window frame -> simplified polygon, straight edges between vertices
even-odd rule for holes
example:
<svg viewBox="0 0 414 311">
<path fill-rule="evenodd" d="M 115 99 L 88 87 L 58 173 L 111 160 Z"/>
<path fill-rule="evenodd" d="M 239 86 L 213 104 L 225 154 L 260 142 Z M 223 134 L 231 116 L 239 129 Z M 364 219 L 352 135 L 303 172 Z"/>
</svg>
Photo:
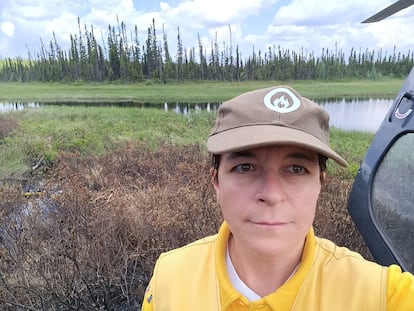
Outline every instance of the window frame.
<svg viewBox="0 0 414 311">
<path fill-rule="evenodd" d="M 411 101 L 411 108 L 414 110 L 414 99 L 405 93 L 414 94 L 414 68 L 413 68 L 381 125 L 376 134 L 357 173 L 349 198 L 348 205 L 348 210 L 352 218 L 376 261 L 380 264 L 385 265 L 396 264 L 400 265 L 403 270 L 409 271 L 398 252 L 389 241 L 383 230 L 383 226 L 378 223 L 372 205 L 372 191 L 374 179 L 378 169 L 387 154 L 399 138 L 410 133 L 414 134 L 414 111 L 410 112 L 406 117 L 399 109 L 403 101 Z"/>
</svg>

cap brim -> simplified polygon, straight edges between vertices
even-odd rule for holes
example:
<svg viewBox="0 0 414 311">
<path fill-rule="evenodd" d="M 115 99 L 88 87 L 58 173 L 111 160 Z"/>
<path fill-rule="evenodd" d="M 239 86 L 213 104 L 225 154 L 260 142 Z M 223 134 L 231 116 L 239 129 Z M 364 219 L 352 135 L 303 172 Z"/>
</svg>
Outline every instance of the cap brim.
<svg viewBox="0 0 414 311">
<path fill-rule="evenodd" d="M 347 168 L 348 164 L 344 159 L 331 149 L 324 143 L 312 135 L 302 131 L 282 126 L 266 125 L 252 125 L 231 129 L 212 135 L 208 138 L 207 145 L 208 151 L 213 154 L 219 154 L 244 150 L 259 147 L 270 145 L 293 145 L 303 147 L 315 151 L 332 159 L 342 166 Z"/>
</svg>

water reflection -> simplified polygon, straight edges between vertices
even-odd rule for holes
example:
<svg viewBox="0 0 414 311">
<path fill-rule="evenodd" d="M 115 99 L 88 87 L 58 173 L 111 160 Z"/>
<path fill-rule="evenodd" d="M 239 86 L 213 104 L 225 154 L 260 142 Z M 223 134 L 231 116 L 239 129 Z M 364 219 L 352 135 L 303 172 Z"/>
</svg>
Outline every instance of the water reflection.
<svg viewBox="0 0 414 311">
<path fill-rule="evenodd" d="M 372 132 L 376 132 L 384 119 L 388 111 L 393 103 L 393 99 L 357 99 L 347 100 L 344 99 L 336 101 L 317 102 L 330 114 L 330 125 L 343 130 L 355 130 Z"/>
<path fill-rule="evenodd" d="M 174 111 L 174 112 L 179 114 L 186 115 L 190 113 L 190 112 L 194 112 L 203 111 L 212 112 L 217 110 L 220 104 L 221 103 L 209 103 L 211 102 L 205 103 L 199 103 L 195 104 L 187 103 L 180 103 L 170 104 L 166 102 L 164 105 L 164 110 L 167 111 Z"/>
<path fill-rule="evenodd" d="M 219 102 L 195 103 L 171 103 L 165 102 L 164 105 L 151 103 L 138 103 L 130 101 L 124 102 L 60 102 L 43 104 L 38 102 L 31 102 L 27 103 L 21 102 L 0 102 L 0 113 L 3 112 L 19 111 L 28 108 L 40 108 L 44 105 L 53 106 L 77 106 L 100 107 L 112 107 L 135 108 L 162 108 L 163 106 L 164 111 L 172 111 L 178 114 L 186 115 L 192 112 L 202 111 L 213 112 L 217 110 L 220 104 Z"/>
<path fill-rule="evenodd" d="M 393 99 L 372 99 L 349 99 L 327 100 L 316 100 L 330 115 L 330 125 L 343 130 L 353 130 L 375 132 L 377 131 L 393 102 Z M 130 102 L 118 102 L 114 103 L 108 102 L 98 102 L 82 103 L 76 102 L 54 103 L 48 103 L 47 105 L 81 106 L 118 107 L 155 108 L 164 109 L 164 111 L 172 111 L 178 114 L 187 115 L 193 112 L 202 111 L 215 112 L 221 104 L 216 102 L 200 103 L 171 103 L 165 102 L 164 104 L 142 103 L 136 103 Z M 26 108 L 40 108 L 44 105 L 38 102 L 20 103 L 0 103 L 0 112 L 6 112 L 18 110 L 22 110 Z"/>
<path fill-rule="evenodd" d="M 28 108 L 39 108 L 43 105 L 41 103 L 37 102 L 0 102 L 0 112 L 8 112 L 22 110 Z"/>
</svg>

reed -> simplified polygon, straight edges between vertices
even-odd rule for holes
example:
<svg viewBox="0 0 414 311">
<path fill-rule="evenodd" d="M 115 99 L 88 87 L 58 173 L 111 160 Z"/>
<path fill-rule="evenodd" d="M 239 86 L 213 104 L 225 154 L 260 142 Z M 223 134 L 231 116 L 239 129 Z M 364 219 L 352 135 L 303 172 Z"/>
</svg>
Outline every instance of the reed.
<svg viewBox="0 0 414 311">
<path fill-rule="evenodd" d="M 313 99 L 350 97 L 371 97 L 394 98 L 403 83 L 403 79 L 388 78 L 379 80 L 370 80 L 366 79 L 330 81 L 257 81 L 235 82 L 194 82 L 161 84 L 157 83 L 135 83 L 131 84 L 109 83 L 15 83 L 0 83 L 0 101 L 26 102 L 30 101 L 53 102 L 62 102 L 66 101 L 79 102 L 93 101 L 98 102 L 128 101 L 142 103 L 187 102 L 197 103 L 202 102 L 218 102 L 226 100 L 247 91 L 276 85 L 285 84 L 292 86 L 304 95 Z"/>
</svg>

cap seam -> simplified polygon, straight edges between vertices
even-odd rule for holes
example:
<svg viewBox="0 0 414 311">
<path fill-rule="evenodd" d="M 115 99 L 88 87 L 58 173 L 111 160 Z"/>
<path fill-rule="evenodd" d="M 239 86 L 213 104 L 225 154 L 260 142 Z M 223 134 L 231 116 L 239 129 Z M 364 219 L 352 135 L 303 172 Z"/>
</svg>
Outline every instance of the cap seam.
<svg viewBox="0 0 414 311">
<path fill-rule="evenodd" d="M 244 124 L 239 126 L 235 126 L 230 128 L 224 129 L 211 134 L 210 137 L 228 131 L 239 128 L 241 128 L 253 126 L 279 126 L 281 127 L 293 129 L 299 131 L 304 132 L 314 137 L 323 143 L 326 143 L 323 141 L 318 137 L 305 129 L 296 127 L 288 126 L 283 124 L 279 124 L 259 123 L 251 123 L 249 124 Z M 329 136 L 327 142 L 329 143 Z"/>
</svg>

